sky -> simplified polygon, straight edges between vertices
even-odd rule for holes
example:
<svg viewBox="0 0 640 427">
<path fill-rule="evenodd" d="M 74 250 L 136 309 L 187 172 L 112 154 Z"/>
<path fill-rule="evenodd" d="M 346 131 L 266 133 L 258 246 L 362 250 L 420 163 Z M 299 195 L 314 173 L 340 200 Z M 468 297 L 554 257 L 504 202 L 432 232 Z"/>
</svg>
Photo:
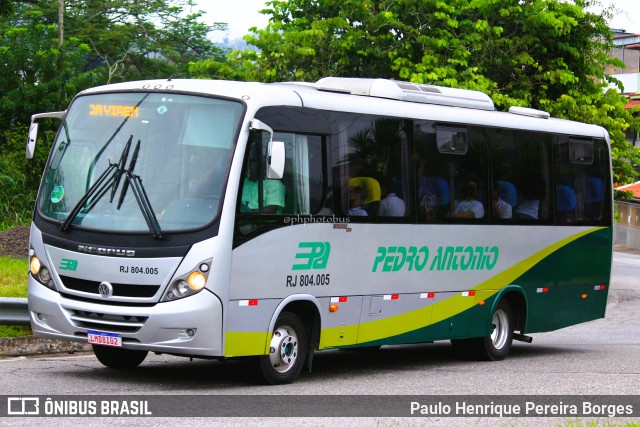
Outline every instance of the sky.
<svg viewBox="0 0 640 427">
<path fill-rule="evenodd" d="M 257 12 L 265 6 L 265 0 L 196 0 L 197 8 L 207 12 L 205 22 L 210 24 L 214 22 L 226 22 L 229 26 L 228 39 L 239 38 L 248 33 L 249 28 L 255 26 L 259 28 L 264 28 L 268 21 L 268 17 Z M 600 0 L 605 5 L 612 5 L 618 10 L 610 23 L 611 28 L 627 30 L 627 32 L 640 33 L 640 0 Z"/>
<path fill-rule="evenodd" d="M 265 8 L 265 0 L 195 0 L 197 8 L 206 12 L 205 23 L 210 24 L 214 22 L 226 22 L 229 26 L 229 39 L 240 38 L 249 33 L 248 29 L 254 26 L 261 28 L 266 27 L 268 20 L 268 16 L 260 14 L 259 10 Z"/>
</svg>

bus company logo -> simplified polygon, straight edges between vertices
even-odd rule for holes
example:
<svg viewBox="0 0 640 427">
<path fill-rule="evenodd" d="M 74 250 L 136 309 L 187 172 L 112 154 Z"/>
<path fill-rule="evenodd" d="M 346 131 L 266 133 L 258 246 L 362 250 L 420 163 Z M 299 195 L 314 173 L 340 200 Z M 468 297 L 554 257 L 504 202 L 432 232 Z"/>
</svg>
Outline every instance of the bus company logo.
<svg viewBox="0 0 640 427">
<path fill-rule="evenodd" d="M 111 297 L 113 294 L 113 287 L 110 282 L 104 281 L 100 283 L 98 287 L 98 291 L 101 296 L 105 298 Z"/>
<path fill-rule="evenodd" d="M 372 272 L 420 271 L 428 267 L 428 271 L 442 271 L 491 270 L 496 266 L 499 256 L 499 249 L 496 245 L 492 247 L 484 246 L 440 246 L 430 253 L 428 246 L 417 247 L 413 246 L 406 247 L 400 246 L 379 246 L 373 263 Z"/>
<path fill-rule="evenodd" d="M 326 269 L 330 253 L 330 242 L 300 242 L 298 248 L 303 250 L 302 252 L 298 252 L 295 257 L 297 259 L 306 260 L 306 262 L 295 264 L 292 266 L 292 270 Z"/>
<path fill-rule="evenodd" d="M 76 270 L 78 266 L 78 261 L 72 259 L 62 258 L 59 267 L 60 270 L 76 271 Z"/>
<path fill-rule="evenodd" d="M 135 250 L 126 249 L 120 248 L 112 248 L 100 247 L 84 245 L 78 245 L 78 252 L 90 254 L 107 256 L 128 257 L 135 257 L 136 253 Z"/>
<path fill-rule="evenodd" d="M 7 404 L 7 415 L 40 415 L 40 403 L 38 397 L 8 397 Z"/>
</svg>

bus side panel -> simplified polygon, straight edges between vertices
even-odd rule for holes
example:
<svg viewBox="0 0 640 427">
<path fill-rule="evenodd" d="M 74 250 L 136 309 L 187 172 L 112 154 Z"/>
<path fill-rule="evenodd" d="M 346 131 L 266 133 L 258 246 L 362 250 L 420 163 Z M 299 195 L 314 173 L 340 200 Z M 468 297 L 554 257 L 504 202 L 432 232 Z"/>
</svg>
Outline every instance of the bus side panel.
<svg viewBox="0 0 640 427">
<path fill-rule="evenodd" d="M 488 335 L 490 310 L 497 291 L 478 291 L 471 295 L 467 292 L 443 292 L 431 294 L 400 294 L 397 299 L 390 298 L 379 300 L 382 296 L 370 296 L 371 312 L 366 312 L 363 306 L 363 317 L 358 338 L 358 346 L 371 346 L 429 342 L 437 340 Z M 384 317 L 371 321 L 376 312 L 385 313 Z M 411 307 L 407 312 L 406 307 Z"/>
<path fill-rule="evenodd" d="M 228 308 L 227 325 L 225 329 L 225 340 L 224 353 L 225 357 L 229 357 L 259 355 L 264 355 L 269 353 L 269 340 L 270 336 L 269 325 L 272 317 L 280 301 L 277 299 L 263 299 L 261 300 L 233 300 L 229 301 Z"/>
<path fill-rule="evenodd" d="M 607 290 L 602 291 L 595 289 L 597 285 L 586 285 L 582 286 L 573 286 L 549 288 L 547 292 L 539 292 L 535 289 L 528 289 L 527 294 L 530 309 L 527 321 L 526 333 L 551 331 L 604 317 L 607 298 Z"/>
<path fill-rule="evenodd" d="M 522 276 L 518 281 L 526 290 L 529 305 L 525 333 L 540 332 L 553 330 L 604 317 L 610 282 L 612 247 L 612 228 L 605 228 L 582 237 L 559 249 L 542 260 Z"/>
<path fill-rule="evenodd" d="M 356 344 L 358 337 L 360 312 L 366 310 L 363 304 L 363 296 L 350 296 L 347 297 L 320 298 L 319 301 L 321 306 L 322 312 L 327 314 L 323 321 L 320 339 L 320 349 L 346 346 Z M 330 306 L 337 308 L 334 312 L 330 312 Z"/>
</svg>

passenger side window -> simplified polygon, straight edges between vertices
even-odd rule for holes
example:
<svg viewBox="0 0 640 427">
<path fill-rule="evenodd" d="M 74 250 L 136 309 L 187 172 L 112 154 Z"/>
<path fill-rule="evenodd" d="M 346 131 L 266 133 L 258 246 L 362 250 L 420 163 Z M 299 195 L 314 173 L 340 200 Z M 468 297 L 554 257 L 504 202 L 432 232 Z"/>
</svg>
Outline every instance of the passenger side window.
<svg viewBox="0 0 640 427">
<path fill-rule="evenodd" d="M 609 219 L 611 210 L 609 200 L 606 196 L 609 192 L 609 178 L 604 167 L 608 162 L 608 152 L 605 141 L 560 136 L 556 138 L 553 150 L 553 160 L 555 179 L 555 218 L 557 224 L 598 224 Z"/>
<path fill-rule="evenodd" d="M 498 222 L 507 220 L 523 223 L 545 223 L 551 219 L 552 195 L 549 189 L 551 181 L 550 169 L 546 147 L 550 136 L 533 132 L 494 129 L 488 131 L 491 150 L 491 217 Z"/>
<path fill-rule="evenodd" d="M 416 191 L 419 222 L 436 223 L 467 221 L 476 222 L 488 219 L 487 209 L 486 158 L 486 136 L 484 131 L 480 128 L 458 126 L 419 121 L 414 128 L 415 151 L 414 155 Z"/>
<path fill-rule="evenodd" d="M 392 218 L 401 218 L 409 215 L 408 205 L 411 201 L 406 197 L 410 194 L 407 170 L 408 160 L 407 141 L 403 120 L 390 118 L 364 117 L 360 115 L 343 114 L 338 118 L 337 138 L 332 145 L 332 175 L 334 200 L 338 213 L 352 217 L 366 217 L 367 221 L 379 222 Z"/>
</svg>

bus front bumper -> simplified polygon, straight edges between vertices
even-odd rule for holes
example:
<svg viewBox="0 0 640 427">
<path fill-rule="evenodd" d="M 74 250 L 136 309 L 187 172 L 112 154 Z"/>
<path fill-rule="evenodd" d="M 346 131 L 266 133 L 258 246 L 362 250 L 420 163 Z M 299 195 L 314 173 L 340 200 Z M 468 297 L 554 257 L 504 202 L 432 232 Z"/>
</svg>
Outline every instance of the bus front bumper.
<svg viewBox="0 0 640 427">
<path fill-rule="evenodd" d="M 158 303 L 151 307 L 111 305 L 69 299 L 37 282 L 29 275 L 28 291 L 28 305 L 34 336 L 60 339 L 69 341 L 88 342 L 87 331 L 91 330 L 120 334 L 124 348 L 188 356 L 219 357 L 223 356 L 222 345 L 222 306 L 220 300 L 206 289 L 197 294 L 170 302 Z"/>
</svg>

